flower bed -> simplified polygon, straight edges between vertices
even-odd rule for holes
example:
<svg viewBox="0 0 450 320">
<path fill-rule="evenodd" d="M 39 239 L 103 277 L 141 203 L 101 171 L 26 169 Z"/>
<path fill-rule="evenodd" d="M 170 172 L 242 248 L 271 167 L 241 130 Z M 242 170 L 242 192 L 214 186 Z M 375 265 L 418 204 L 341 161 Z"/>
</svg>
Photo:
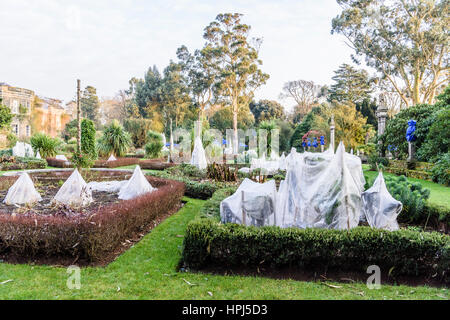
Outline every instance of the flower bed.
<svg viewBox="0 0 450 320">
<path fill-rule="evenodd" d="M 95 161 L 94 167 L 97 168 L 114 168 L 126 166 L 139 164 L 140 160 L 139 158 L 118 158 L 118 159 L 114 161 L 100 160 Z"/>
<path fill-rule="evenodd" d="M 125 201 L 121 200 L 111 204 L 99 205 L 85 212 L 72 212 L 72 214 L 41 215 L 29 211 L 22 214 L 13 215 L 9 212 L 0 212 L 0 255 L 3 260 L 15 259 L 45 261 L 49 258 L 53 263 L 60 264 L 70 263 L 76 260 L 88 264 L 103 261 L 123 249 L 123 243 L 130 239 L 143 236 L 158 221 L 177 209 L 184 193 L 184 184 L 175 181 L 150 177 L 146 177 L 157 190 L 134 199 Z M 87 181 L 92 180 L 100 181 L 99 176 L 105 180 L 118 180 L 125 177 L 125 172 L 89 171 L 87 175 L 83 174 Z M 30 174 L 37 184 L 48 180 L 58 181 L 68 177 L 72 172 L 53 172 Z M 0 177 L 0 187 L 5 188 L 13 183 L 18 177 Z"/>
<path fill-rule="evenodd" d="M 0 158 L 0 171 L 18 170 L 39 169 L 46 169 L 47 163 L 45 159 L 28 158 L 20 157 L 4 156 Z"/>
</svg>

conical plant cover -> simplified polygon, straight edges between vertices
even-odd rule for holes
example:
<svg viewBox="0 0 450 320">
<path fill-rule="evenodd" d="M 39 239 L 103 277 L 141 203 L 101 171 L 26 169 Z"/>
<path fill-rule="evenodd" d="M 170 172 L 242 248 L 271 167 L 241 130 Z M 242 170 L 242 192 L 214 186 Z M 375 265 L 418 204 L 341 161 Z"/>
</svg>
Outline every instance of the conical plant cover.
<svg viewBox="0 0 450 320">
<path fill-rule="evenodd" d="M 37 151 L 36 156 L 37 159 L 42 159 L 42 158 L 39 151 Z"/>
<path fill-rule="evenodd" d="M 56 158 L 58 160 L 68 161 L 67 157 L 64 155 L 57 155 Z"/>
<path fill-rule="evenodd" d="M 71 176 L 67 179 L 53 199 L 54 202 L 65 205 L 75 207 L 83 207 L 89 205 L 93 201 L 92 196 L 92 190 L 88 187 L 86 183 L 77 169 L 75 169 Z"/>
<path fill-rule="evenodd" d="M 115 157 L 112 153 L 110 157 L 107 161 L 108 162 L 117 161 L 116 157 Z"/>
<path fill-rule="evenodd" d="M 27 172 L 23 172 L 15 183 L 10 187 L 6 196 L 3 202 L 8 205 L 16 205 L 31 204 L 42 200 L 41 196 L 36 190 L 34 186 L 33 182 Z"/>
<path fill-rule="evenodd" d="M 118 198 L 122 200 L 129 200 L 137 197 L 146 193 L 151 192 L 155 190 L 148 181 L 142 171 L 139 164 L 135 169 L 133 174 L 131 178 L 120 190 Z"/>
<path fill-rule="evenodd" d="M 208 164 L 207 162 L 205 150 L 204 150 L 201 138 L 198 136 L 195 140 L 194 149 L 192 155 L 190 164 L 197 167 L 197 168 L 202 170 L 206 169 Z"/>
</svg>

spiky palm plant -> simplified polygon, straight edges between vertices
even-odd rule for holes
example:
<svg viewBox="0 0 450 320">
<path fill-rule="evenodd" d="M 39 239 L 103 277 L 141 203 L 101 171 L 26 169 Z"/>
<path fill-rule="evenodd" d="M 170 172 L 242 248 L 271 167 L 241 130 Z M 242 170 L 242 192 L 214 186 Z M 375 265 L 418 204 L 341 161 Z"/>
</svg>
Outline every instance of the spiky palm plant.
<svg viewBox="0 0 450 320">
<path fill-rule="evenodd" d="M 122 127 L 116 119 L 111 124 L 104 129 L 103 136 L 99 139 L 98 144 L 98 149 L 99 153 L 103 156 L 107 156 L 113 154 L 117 157 L 123 157 L 131 146 L 132 142 L 129 134 Z"/>
</svg>

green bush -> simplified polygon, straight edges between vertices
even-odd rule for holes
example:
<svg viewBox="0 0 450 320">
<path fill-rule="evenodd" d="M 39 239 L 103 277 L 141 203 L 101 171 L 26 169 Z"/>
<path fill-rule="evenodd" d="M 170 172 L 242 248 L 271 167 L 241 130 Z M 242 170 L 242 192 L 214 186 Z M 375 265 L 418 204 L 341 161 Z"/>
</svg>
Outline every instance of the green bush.
<svg viewBox="0 0 450 320">
<path fill-rule="evenodd" d="M 437 113 L 443 108 L 442 105 L 438 104 L 433 105 L 421 104 L 404 109 L 397 114 L 394 118 L 390 119 L 387 123 L 385 132 L 381 137 L 381 141 L 383 141 L 383 146 L 384 150 L 387 150 L 388 145 L 395 145 L 398 149 L 397 151 L 400 159 L 406 159 L 408 155 L 408 143 L 406 139 L 406 131 L 408 126 L 407 122 L 412 119 L 417 121 L 415 134 L 416 138 L 415 145 L 417 152 L 418 161 L 427 161 L 427 159 L 420 149 L 426 140 L 431 127 L 436 120 Z"/>
<path fill-rule="evenodd" d="M 157 158 L 161 156 L 161 151 L 164 146 L 162 137 L 160 133 L 153 131 L 149 131 L 147 137 L 148 142 L 145 147 L 145 150 L 147 157 L 152 158 Z"/>
<path fill-rule="evenodd" d="M 370 170 L 374 171 L 378 171 L 377 164 L 380 169 L 381 169 L 384 167 L 388 167 L 389 163 L 389 160 L 386 158 L 378 156 L 376 153 L 372 153 L 368 158 L 368 162 L 370 166 Z"/>
<path fill-rule="evenodd" d="M 201 179 L 206 178 L 206 172 L 207 171 L 198 169 L 197 167 L 192 165 L 183 163 L 177 166 L 167 169 L 167 172 L 172 175 L 188 177 L 195 178 L 199 178 Z"/>
<path fill-rule="evenodd" d="M 53 138 L 52 138 L 43 133 L 37 133 L 32 136 L 30 140 L 32 148 L 36 152 L 40 151 L 39 152 L 42 158 L 50 158 L 55 156 L 57 152 L 57 149 L 60 143 L 59 139 Z"/>
<path fill-rule="evenodd" d="M 122 127 L 116 119 L 111 124 L 104 129 L 103 134 L 98 143 L 98 150 L 101 156 L 108 156 L 113 154 L 117 157 L 124 157 L 130 147 L 131 147 L 132 143 L 131 139 L 128 133 Z"/>
<path fill-rule="evenodd" d="M 448 186 L 450 185 L 450 153 L 448 152 L 439 157 L 438 161 L 436 162 L 431 171 L 433 181 Z"/>
<path fill-rule="evenodd" d="M 88 119 L 83 119 L 81 123 L 81 154 L 88 156 L 92 160 L 96 160 L 98 157 L 95 141 L 96 131 L 94 122 Z"/>
<path fill-rule="evenodd" d="M 124 129 L 129 133 L 130 137 L 135 148 L 142 148 L 146 144 L 147 140 L 147 133 L 150 129 L 152 125 L 152 120 L 148 119 L 140 119 L 133 118 L 129 119 L 125 119 L 123 122 Z"/>
<path fill-rule="evenodd" d="M 304 269 L 332 269 L 365 272 L 370 265 L 378 265 L 386 275 L 389 271 L 391 275 L 436 275 L 447 283 L 450 263 L 450 236 L 434 232 L 420 232 L 409 230 L 388 231 L 366 227 L 358 227 L 350 230 L 308 229 L 269 227 L 249 227 L 233 224 L 222 224 L 211 219 L 198 219 L 188 224 L 185 234 L 181 265 L 189 268 L 198 269 L 209 266 L 232 267 L 247 267 L 254 268 L 263 266 L 278 267 L 287 266 Z"/>
<path fill-rule="evenodd" d="M 202 215 L 206 217 L 215 219 L 216 221 L 220 221 L 220 204 L 223 200 L 227 198 L 236 192 L 238 186 L 231 186 L 233 187 L 228 187 L 220 189 L 214 192 L 211 198 L 206 201 L 201 211 Z"/>
</svg>

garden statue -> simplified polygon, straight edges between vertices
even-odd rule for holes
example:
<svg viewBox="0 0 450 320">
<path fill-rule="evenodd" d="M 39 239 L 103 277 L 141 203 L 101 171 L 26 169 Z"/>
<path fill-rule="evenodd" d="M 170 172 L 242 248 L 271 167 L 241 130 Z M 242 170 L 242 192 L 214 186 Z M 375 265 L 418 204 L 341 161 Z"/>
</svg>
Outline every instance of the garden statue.
<svg viewBox="0 0 450 320">
<path fill-rule="evenodd" d="M 406 139 L 408 142 L 408 153 L 409 155 L 407 161 L 410 162 L 414 161 L 414 147 L 413 143 L 416 139 L 415 133 L 416 127 L 416 121 L 414 120 L 409 120 L 408 123 L 408 127 L 406 133 Z"/>
<path fill-rule="evenodd" d="M 378 109 L 377 107 L 376 115 L 378 119 L 378 136 L 380 136 L 384 133 L 386 125 L 387 112 L 388 110 L 386 102 L 386 98 L 385 94 L 381 93 L 379 96 L 379 100 Z M 380 139 L 379 144 L 382 144 L 382 141 Z M 382 156 L 382 152 L 380 150 L 380 156 Z"/>
<path fill-rule="evenodd" d="M 322 136 L 320 138 L 321 151 L 323 154 L 324 150 L 325 142 L 325 138 L 326 137 Z"/>
<path fill-rule="evenodd" d="M 335 150 L 335 126 L 334 115 L 331 116 L 330 133 L 330 148 L 333 152 L 334 154 Z"/>
</svg>

